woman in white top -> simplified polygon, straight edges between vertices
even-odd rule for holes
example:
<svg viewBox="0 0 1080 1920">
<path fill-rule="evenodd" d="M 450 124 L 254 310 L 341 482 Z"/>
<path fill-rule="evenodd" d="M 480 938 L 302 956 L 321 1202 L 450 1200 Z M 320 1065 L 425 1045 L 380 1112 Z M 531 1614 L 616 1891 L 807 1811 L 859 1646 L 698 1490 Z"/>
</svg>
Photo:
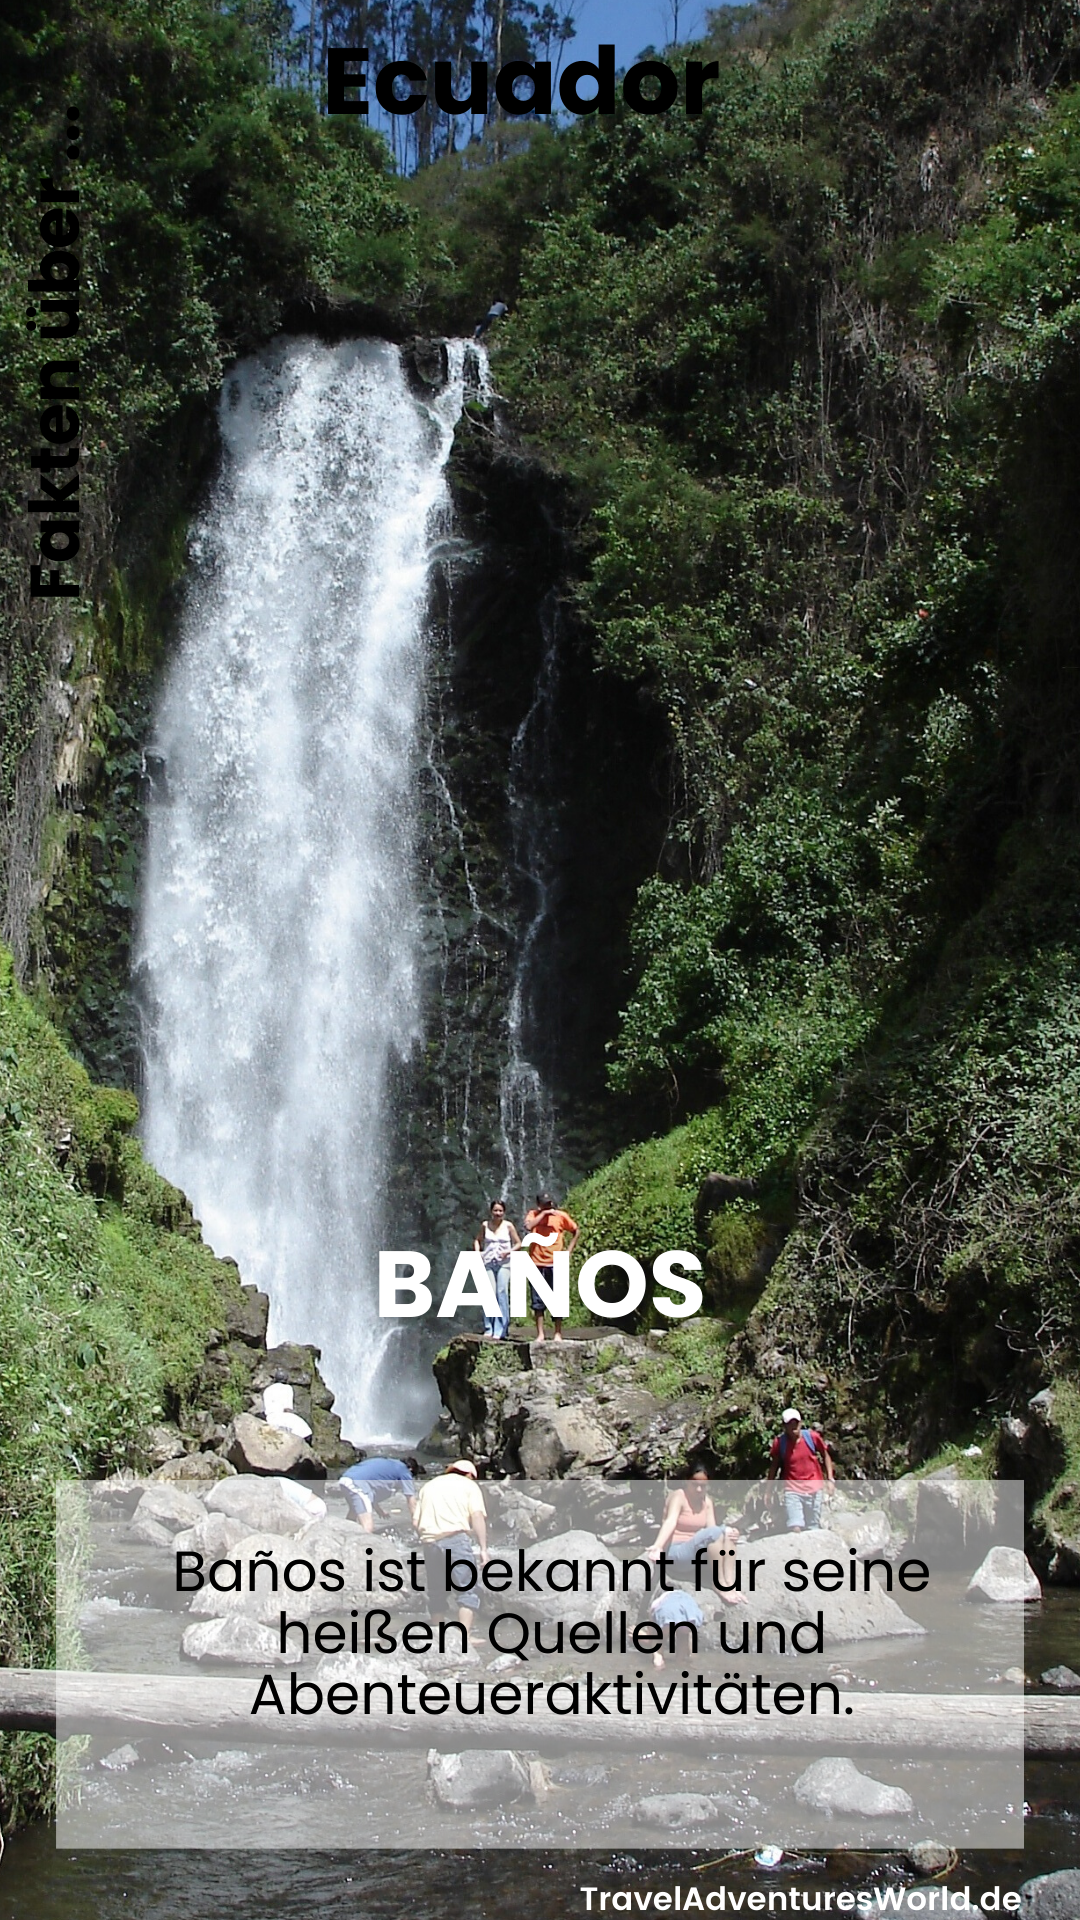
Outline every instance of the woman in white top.
<svg viewBox="0 0 1080 1920">
<path fill-rule="evenodd" d="M 496 1316 L 484 1316 L 484 1336 L 496 1339 L 507 1338 L 510 1322 L 509 1289 L 509 1264 L 511 1252 L 522 1245 L 516 1227 L 507 1219 L 504 1201 L 497 1199 L 490 1203 L 489 1214 L 474 1240 L 474 1251 L 481 1253 L 484 1265 L 493 1282 L 499 1309 Z"/>
</svg>

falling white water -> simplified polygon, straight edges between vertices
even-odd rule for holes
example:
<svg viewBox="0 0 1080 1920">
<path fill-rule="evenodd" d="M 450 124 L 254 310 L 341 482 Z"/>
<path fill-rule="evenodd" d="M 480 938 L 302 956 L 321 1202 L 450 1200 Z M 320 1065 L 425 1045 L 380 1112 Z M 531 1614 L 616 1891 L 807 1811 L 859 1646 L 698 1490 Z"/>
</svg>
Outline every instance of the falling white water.
<svg viewBox="0 0 1080 1920">
<path fill-rule="evenodd" d="M 540 609 L 546 643 L 530 706 L 515 734 L 511 749 L 508 786 L 514 869 L 527 897 L 525 932 L 518 947 L 506 1017 L 507 1058 L 500 1076 L 500 1140 L 505 1162 L 504 1190 L 512 1204 L 526 1210 L 553 1181 L 554 1113 L 550 1094 L 526 1047 L 526 1034 L 535 1023 L 531 999 L 542 936 L 551 914 L 552 851 L 558 811 L 551 799 L 549 771 L 555 742 L 555 709 L 559 662 L 557 617 L 551 606 Z"/>
<path fill-rule="evenodd" d="M 271 1296 L 270 1340 L 314 1341 L 347 1433 L 357 1440 L 416 1436 L 421 1415 L 420 1383 L 395 1377 L 395 1324 L 377 1318 L 377 1249 L 397 1244 L 382 1211 L 387 1065 L 419 1037 L 413 778 L 424 669 L 424 626 L 430 554 L 448 507 L 444 471 L 464 393 L 466 348 L 452 344 L 449 385 L 426 403 L 410 394 L 396 350 L 382 343 L 289 341 L 238 367 L 222 394 L 223 471 L 195 536 L 181 643 L 161 699 L 153 746 L 165 763 L 161 797 L 152 805 L 138 957 L 148 1008 L 144 1130 L 151 1159 L 190 1196 L 210 1244 Z"/>
</svg>

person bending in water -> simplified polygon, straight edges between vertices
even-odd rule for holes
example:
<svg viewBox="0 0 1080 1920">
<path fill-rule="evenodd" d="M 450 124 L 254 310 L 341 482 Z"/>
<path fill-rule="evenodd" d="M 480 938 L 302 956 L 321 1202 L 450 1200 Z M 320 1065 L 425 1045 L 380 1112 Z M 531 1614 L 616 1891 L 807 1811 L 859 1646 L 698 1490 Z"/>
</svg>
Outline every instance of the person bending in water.
<svg viewBox="0 0 1080 1920">
<path fill-rule="evenodd" d="M 411 1516 L 415 1514 L 417 1493 L 416 1480 L 421 1470 L 415 1458 L 404 1460 L 386 1457 L 376 1457 L 361 1461 L 342 1474 L 339 1483 L 346 1499 L 352 1519 L 366 1532 L 373 1532 L 376 1507 L 395 1493 L 404 1494 Z"/>
<path fill-rule="evenodd" d="M 509 1264 L 511 1252 L 522 1245 L 516 1227 L 506 1217 L 505 1203 L 498 1199 L 491 1201 L 488 1216 L 473 1242 L 473 1249 L 480 1254 L 495 1291 L 498 1307 L 496 1316 L 484 1316 L 484 1336 L 503 1341 L 508 1337 L 510 1321 L 509 1282 Z"/>
<path fill-rule="evenodd" d="M 702 1567 L 701 1554 L 712 1562 L 711 1583 L 721 1599 L 730 1604 L 742 1604 L 742 1597 L 735 1589 L 734 1549 L 739 1537 L 737 1528 L 717 1525 L 713 1501 L 708 1492 L 709 1476 L 704 1466 L 692 1469 L 688 1480 L 669 1491 L 658 1535 L 646 1554 L 649 1559 L 657 1559 L 665 1552 L 669 1565 Z"/>
</svg>

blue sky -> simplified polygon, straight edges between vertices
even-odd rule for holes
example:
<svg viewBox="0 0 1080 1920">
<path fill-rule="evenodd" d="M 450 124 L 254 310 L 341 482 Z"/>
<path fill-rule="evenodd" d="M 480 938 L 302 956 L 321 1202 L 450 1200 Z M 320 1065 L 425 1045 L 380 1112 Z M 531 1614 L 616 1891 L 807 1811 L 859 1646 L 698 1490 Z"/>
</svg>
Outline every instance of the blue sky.
<svg viewBox="0 0 1080 1920">
<path fill-rule="evenodd" d="M 601 42 L 614 42 L 617 66 L 630 65 L 643 48 L 651 44 L 659 48 L 670 40 L 672 28 L 672 0 L 584 0 L 576 14 L 577 34 L 568 51 L 568 58 L 589 58 L 592 48 Z M 703 28 L 707 5 L 719 5 L 721 0 L 679 0 L 679 37 L 685 41 Z"/>
</svg>

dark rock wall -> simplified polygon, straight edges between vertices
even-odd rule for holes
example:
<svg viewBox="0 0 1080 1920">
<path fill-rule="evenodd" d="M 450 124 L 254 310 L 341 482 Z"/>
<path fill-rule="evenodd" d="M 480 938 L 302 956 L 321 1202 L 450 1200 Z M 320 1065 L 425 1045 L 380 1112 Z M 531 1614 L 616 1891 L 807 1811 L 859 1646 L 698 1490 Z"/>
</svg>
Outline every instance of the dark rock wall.
<svg viewBox="0 0 1080 1920">
<path fill-rule="evenodd" d="M 418 876 L 424 921 L 425 1041 L 399 1068 L 394 1093 L 397 1128 L 389 1206 L 398 1245 L 417 1246 L 442 1259 L 458 1249 L 505 1177 L 500 1130 L 500 1075 L 510 1055 L 509 1008 L 521 946 L 542 907 L 523 984 L 520 1048 L 542 1076 L 552 1107 L 551 1175 L 561 1191 L 623 1144 L 632 1118 L 603 1096 L 604 1045 L 613 1034 L 629 965 L 625 930 L 636 889 L 658 859 L 665 828 L 665 745 L 660 719 L 628 687 L 598 672 L 573 608 L 572 505 L 560 481 L 521 453 L 498 415 L 473 406 L 460 423 L 451 469 L 454 516 L 435 583 Z M 515 1221 L 532 1195 L 519 1190 L 505 1194 Z"/>
</svg>

